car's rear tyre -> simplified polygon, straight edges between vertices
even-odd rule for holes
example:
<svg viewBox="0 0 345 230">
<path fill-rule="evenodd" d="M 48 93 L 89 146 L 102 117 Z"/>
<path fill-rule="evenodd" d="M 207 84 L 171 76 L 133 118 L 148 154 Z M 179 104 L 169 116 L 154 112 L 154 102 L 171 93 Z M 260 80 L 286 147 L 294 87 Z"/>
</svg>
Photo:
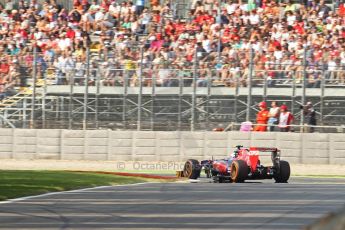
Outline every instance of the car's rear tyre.
<svg viewBox="0 0 345 230">
<path fill-rule="evenodd" d="M 248 175 L 248 167 L 245 161 L 241 160 L 236 160 L 232 162 L 230 170 L 231 170 L 231 174 L 230 177 L 232 182 L 240 183 L 244 182 Z"/>
<path fill-rule="evenodd" d="M 199 161 L 192 159 L 188 159 L 190 160 L 187 160 L 184 166 L 184 170 L 183 171 L 184 177 L 186 177 L 190 179 L 196 179 L 200 176 L 201 168 Z"/>
<path fill-rule="evenodd" d="M 287 183 L 288 180 L 290 176 L 290 166 L 288 162 L 286 161 L 280 161 L 280 169 L 274 177 L 276 183 Z"/>
</svg>

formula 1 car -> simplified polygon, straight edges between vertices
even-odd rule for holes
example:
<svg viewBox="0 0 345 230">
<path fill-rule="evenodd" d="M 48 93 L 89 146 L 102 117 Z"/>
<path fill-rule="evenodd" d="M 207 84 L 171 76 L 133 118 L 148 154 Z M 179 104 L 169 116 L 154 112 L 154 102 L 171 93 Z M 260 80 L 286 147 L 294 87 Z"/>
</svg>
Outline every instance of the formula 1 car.
<svg viewBox="0 0 345 230">
<path fill-rule="evenodd" d="M 194 159 L 190 159 L 184 164 L 183 176 L 191 179 L 195 179 L 199 178 L 203 168 L 207 178 L 213 178 L 214 181 L 219 183 L 228 182 L 235 182 L 240 183 L 252 179 L 273 179 L 278 183 L 287 183 L 290 176 L 290 164 L 286 161 L 280 160 L 280 150 L 276 148 L 271 148 L 253 147 L 245 148 L 239 144 L 234 151 L 230 158 L 218 160 L 204 160 L 200 162 Z M 260 164 L 259 153 L 267 153 L 267 151 L 271 153 L 272 166 L 264 166 Z"/>
</svg>

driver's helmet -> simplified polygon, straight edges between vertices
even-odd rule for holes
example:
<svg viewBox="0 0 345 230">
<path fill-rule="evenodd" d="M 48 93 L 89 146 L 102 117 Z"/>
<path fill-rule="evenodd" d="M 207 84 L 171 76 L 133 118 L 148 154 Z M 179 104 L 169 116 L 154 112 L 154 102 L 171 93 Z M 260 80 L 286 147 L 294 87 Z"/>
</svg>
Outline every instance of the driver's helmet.
<svg viewBox="0 0 345 230">
<path fill-rule="evenodd" d="M 236 158 L 238 156 L 239 150 L 237 149 L 235 150 L 234 151 L 231 155 L 232 158 Z"/>
</svg>

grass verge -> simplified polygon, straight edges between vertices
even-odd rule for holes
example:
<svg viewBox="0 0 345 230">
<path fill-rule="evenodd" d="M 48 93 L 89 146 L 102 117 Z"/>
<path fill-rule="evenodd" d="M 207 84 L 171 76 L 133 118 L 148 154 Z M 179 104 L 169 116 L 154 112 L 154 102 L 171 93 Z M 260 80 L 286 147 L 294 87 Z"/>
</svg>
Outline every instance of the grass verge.
<svg viewBox="0 0 345 230">
<path fill-rule="evenodd" d="M 50 192 L 64 191 L 69 190 L 77 189 L 100 186 L 124 184 L 128 184 L 152 181 L 152 179 L 111 175 L 94 173 L 57 171 L 42 171 L 0 170 L 0 201 L 3 200 L 27 196 L 42 194 Z"/>
</svg>

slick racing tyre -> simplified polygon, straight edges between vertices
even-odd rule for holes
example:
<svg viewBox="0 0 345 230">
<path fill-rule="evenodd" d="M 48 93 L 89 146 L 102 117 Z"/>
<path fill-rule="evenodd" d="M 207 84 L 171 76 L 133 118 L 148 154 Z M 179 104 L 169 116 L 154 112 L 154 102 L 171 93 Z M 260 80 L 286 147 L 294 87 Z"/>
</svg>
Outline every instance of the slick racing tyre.
<svg viewBox="0 0 345 230">
<path fill-rule="evenodd" d="M 248 167 L 245 161 L 241 160 L 236 160 L 232 162 L 230 170 L 231 170 L 231 175 L 230 177 L 232 182 L 241 183 L 247 178 L 248 174 Z"/>
<path fill-rule="evenodd" d="M 286 161 L 280 161 L 280 169 L 274 177 L 276 183 L 287 183 L 288 180 L 290 176 L 290 166 L 288 162 Z"/>
<path fill-rule="evenodd" d="M 192 159 L 188 159 L 190 160 L 187 160 L 184 166 L 183 172 L 184 176 L 190 179 L 196 179 L 200 176 L 201 168 L 199 161 Z"/>
</svg>

